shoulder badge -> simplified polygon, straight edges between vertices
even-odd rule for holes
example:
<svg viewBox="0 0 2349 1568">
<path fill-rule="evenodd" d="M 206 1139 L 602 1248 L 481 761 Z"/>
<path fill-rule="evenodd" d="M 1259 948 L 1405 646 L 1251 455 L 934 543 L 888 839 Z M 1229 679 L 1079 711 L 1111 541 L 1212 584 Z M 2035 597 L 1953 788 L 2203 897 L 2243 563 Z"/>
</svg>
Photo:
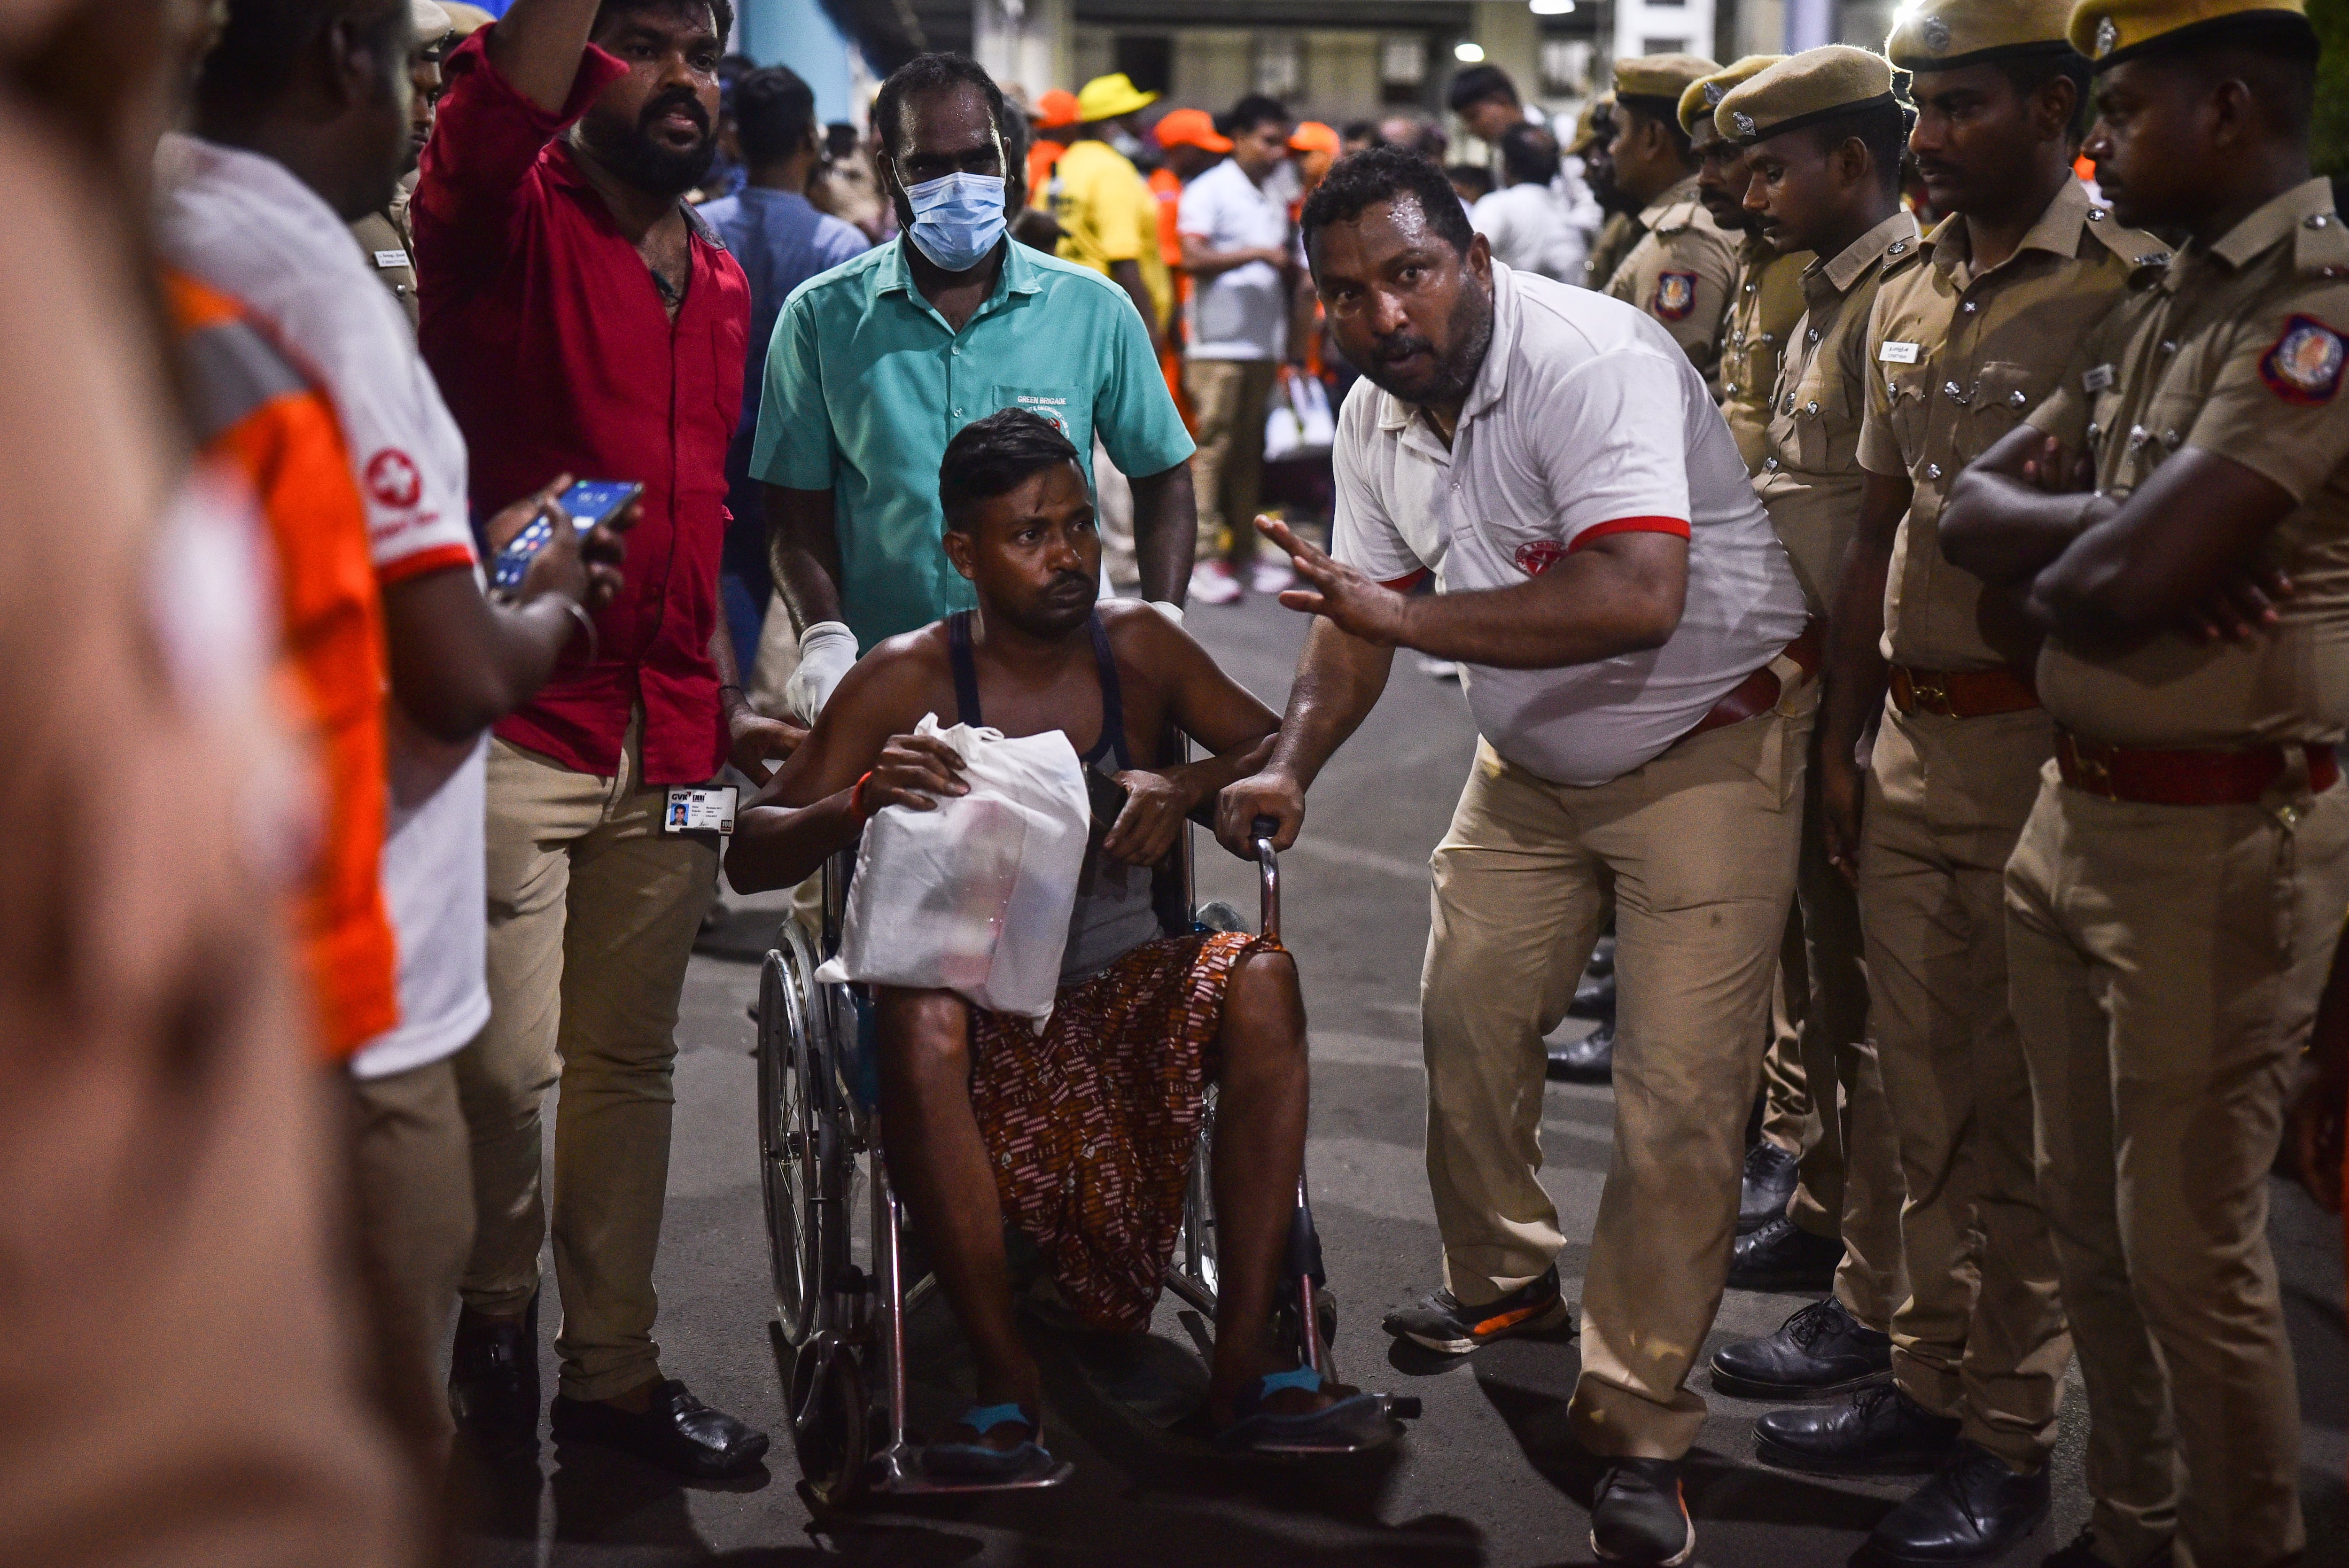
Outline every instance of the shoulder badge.
<svg viewBox="0 0 2349 1568">
<path fill-rule="evenodd" d="M 1697 274 L 1686 272 L 1665 272 L 1659 276 L 1651 303 L 1651 313 L 1661 321 L 1678 321 L 1687 318 L 1693 311 L 1696 294 Z"/>
<path fill-rule="evenodd" d="M 2294 315 L 2288 319 L 2278 339 L 2260 362 L 2260 374 L 2271 390 L 2283 401 L 2297 407 L 2328 404 L 2338 393 L 2349 351 L 2341 335 L 2323 323 L 2307 315 Z"/>
<path fill-rule="evenodd" d="M 2094 38 L 2095 57 L 2100 58 L 2111 53 L 2118 43 L 2118 30 L 2116 23 L 2109 14 L 2099 18 Z"/>
<path fill-rule="evenodd" d="M 1937 15 L 1926 18 L 1920 27 L 1920 38 L 1927 50 L 1936 56 L 1948 49 L 1951 41 L 1951 32 L 1947 23 Z"/>
</svg>

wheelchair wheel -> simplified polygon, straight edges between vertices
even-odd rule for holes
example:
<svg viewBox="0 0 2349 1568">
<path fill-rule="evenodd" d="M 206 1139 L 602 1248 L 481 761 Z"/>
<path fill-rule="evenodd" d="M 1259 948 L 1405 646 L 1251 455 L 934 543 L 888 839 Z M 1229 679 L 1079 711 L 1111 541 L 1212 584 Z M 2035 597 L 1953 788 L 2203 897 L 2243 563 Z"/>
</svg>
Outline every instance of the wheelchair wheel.
<svg viewBox="0 0 2349 1568">
<path fill-rule="evenodd" d="M 825 1264 L 833 1250 L 827 1231 L 841 1222 L 834 1205 L 828 1202 L 833 1142 L 824 1124 L 829 1098 L 824 1074 L 823 1022 L 813 1006 L 812 955 L 795 923 L 786 921 L 780 946 L 769 953 L 762 969 L 757 1057 L 761 1186 L 779 1326 L 788 1343 L 802 1346 L 815 1330 L 827 1287 Z"/>
<path fill-rule="evenodd" d="M 818 1334 L 800 1349 L 793 1363 L 790 1408 L 794 1448 L 808 1500 L 816 1508 L 837 1508 L 853 1500 L 862 1487 L 873 1414 L 864 1371 L 854 1346 L 829 1331 Z"/>
<path fill-rule="evenodd" d="M 1217 1234 L 1212 1184 L 1212 1167 L 1216 1114 L 1216 1094 L 1211 1087 L 1202 1106 L 1200 1130 L 1185 1189 L 1182 1226 L 1177 1241 L 1174 1266 L 1184 1279 L 1211 1302 L 1219 1287 Z"/>
</svg>

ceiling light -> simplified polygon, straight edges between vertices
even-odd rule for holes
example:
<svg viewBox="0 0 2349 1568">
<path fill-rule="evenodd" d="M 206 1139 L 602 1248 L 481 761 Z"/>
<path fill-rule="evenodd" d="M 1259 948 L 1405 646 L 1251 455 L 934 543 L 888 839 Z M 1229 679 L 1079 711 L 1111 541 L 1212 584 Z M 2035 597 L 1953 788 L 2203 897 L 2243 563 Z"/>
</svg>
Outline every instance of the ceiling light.
<svg viewBox="0 0 2349 1568">
<path fill-rule="evenodd" d="M 1533 14 L 1542 15 L 1564 15 L 1573 13 L 1576 8 L 1576 0 L 1530 0 L 1529 8 Z"/>
<path fill-rule="evenodd" d="M 1477 64 L 1485 60 L 1485 53 L 1481 46 L 1474 42 L 1464 41 L 1456 45 L 1454 50 L 1454 58 L 1462 64 Z"/>
</svg>

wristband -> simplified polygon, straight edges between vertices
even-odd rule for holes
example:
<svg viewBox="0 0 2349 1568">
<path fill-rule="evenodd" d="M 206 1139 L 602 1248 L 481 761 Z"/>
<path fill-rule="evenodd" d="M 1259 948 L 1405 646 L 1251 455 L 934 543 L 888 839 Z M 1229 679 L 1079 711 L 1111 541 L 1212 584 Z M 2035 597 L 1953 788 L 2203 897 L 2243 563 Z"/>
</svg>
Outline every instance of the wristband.
<svg viewBox="0 0 2349 1568">
<path fill-rule="evenodd" d="M 599 655 L 600 642 L 594 618 L 579 602 L 565 595 L 557 595 L 565 611 L 577 624 L 588 639 L 589 653 L 585 662 L 592 664 Z"/>
<path fill-rule="evenodd" d="M 873 776 L 873 770 L 868 770 L 857 779 L 851 791 L 850 812 L 853 819 L 859 826 L 869 820 L 869 814 L 864 809 L 862 802 L 863 790 Z"/>
</svg>

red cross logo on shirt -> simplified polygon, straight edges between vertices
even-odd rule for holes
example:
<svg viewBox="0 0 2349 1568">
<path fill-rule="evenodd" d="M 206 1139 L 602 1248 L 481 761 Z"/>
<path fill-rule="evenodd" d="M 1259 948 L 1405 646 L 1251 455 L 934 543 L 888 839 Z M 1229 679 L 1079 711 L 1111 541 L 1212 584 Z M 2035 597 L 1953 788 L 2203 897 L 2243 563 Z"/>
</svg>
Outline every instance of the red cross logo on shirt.
<svg viewBox="0 0 2349 1568">
<path fill-rule="evenodd" d="M 413 459 L 400 449 L 388 448 L 378 451 L 369 459 L 364 473 L 368 492 L 378 504 L 394 509 L 413 508 L 421 495 L 421 472 Z"/>
</svg>

